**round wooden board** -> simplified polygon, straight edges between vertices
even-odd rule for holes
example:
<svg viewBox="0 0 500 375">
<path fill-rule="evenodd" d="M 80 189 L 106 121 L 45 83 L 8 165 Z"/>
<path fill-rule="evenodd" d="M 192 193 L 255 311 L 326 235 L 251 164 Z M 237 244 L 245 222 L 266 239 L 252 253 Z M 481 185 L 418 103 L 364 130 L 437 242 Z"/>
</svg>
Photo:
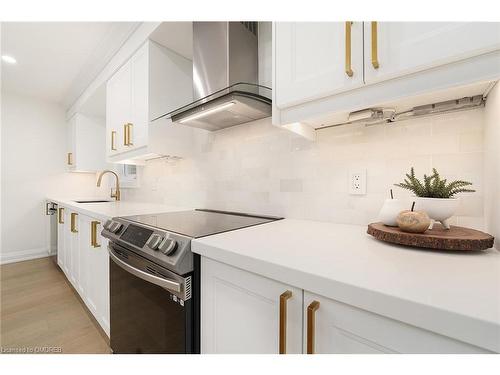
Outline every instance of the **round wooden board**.
<svg viewBox="0 0 500 375">
<path fill-rule="evenodd" d="M 403 232 L 397 227 L 393 227 L 387 226 L 381 223 L 370 223 L 368 227 L 367 233 L 380 240 L 396 244 L 425 248 L 441 250 L 474 251 L 484 250 L 493 247 L 494 237 L 486 233 L 476 230 L 457 226 L 453 226 L 448 230 L 444 229 L 440 224 L 436 223 L 432 230 L 428 230 L 424 233 L 420 234 Z"/>
</svg>

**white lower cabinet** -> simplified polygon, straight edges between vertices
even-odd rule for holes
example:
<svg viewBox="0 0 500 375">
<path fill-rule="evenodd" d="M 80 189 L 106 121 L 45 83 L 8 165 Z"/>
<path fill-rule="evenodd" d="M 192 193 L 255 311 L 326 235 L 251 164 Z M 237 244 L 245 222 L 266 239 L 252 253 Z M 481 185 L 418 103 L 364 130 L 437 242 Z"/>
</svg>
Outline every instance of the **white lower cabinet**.
<svg viewBox="0 0 500 375">
<path fill-rule="evenodd" d="M 323 354 L 345 354 L 356 353 L 360 354 L 381 353 L 486 353 L 486 350 L 398 321 L 327 298 L 305 291 L 304 296 L 304 347 L 306 353 L 308 348 L 314 353 Z M 315 305 L 317 309 L 310 309 L 311 304 Z"/>
<path fill-rule="evenodd" d="M 66 208 L 62 206 L 58 206 L 57 216 L 58 214 L 57 221 L 58 225 L 57 226 L 57 262 L 60 268 L 65 272 L 66 258 L 66 235 L 67 229 L 64 227 L 66 226 L 65 215 Z"/>
<path fill-rule="evenodd" d="M 58 216 L 58 251 L 57 260 L 59 265 L 90 311 L 109 337 L 109 262 L 107 250 L 107 240 L 103 238 L 100 233 L 103 223 L 99 220 L 70 210 L 64 207 L 59 207 Z"/>
<path fill-rule="evenodd" d="M 286 322 L 286 353 L 335 354 L 368 353 L 487 353 L 487 350 L 417 327 L 346 304 L 237 268 L 206 258 L 202 256 L 201 267 L 201 353 L 280 353 L 280 339 L 284 336 L 279 323 Z M 291 297 L 283 304 L 287 308 L 285 316 L 280 311 L 280 296 L 287 291 L 291 291 Z"/>
<path fill-rule="evenodd" d="M 84 285 L 84 295 L 81 296 L 87 306 L 106 333 L 109 335 L 109 260 L 107 250 L 107 241 L 100 234 L 103 222 L 87 216 L 82 216 L 81 221 L 82 230 L 80 243 L 81 255 L 82 284 Z"/>
<path fill-rule="evenodd" d="M 286 353 L 302 353 L 302 290 L 203 257 L 201 265 L 201 353 L 278 353 L 280 349 L 280 337 L 285 339 L 281 342 L 286 342 Z M 287 291 L 291 292 L 291 296 L 285 302 L 286 316 L 283 316 L 283 307 L 280 315 L 280 296 Z M 287 330 L 284 338 L 283 334 L 283 328 Z M 280 322 L 285 323 L 284 327 L 280 327 Z"/>
</svg>

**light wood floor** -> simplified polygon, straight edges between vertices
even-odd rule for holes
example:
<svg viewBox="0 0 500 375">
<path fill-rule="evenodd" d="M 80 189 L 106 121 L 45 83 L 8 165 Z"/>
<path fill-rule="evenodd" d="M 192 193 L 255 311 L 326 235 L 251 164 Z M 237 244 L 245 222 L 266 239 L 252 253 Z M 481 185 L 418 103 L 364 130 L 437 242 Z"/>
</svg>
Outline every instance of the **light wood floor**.
<svg viewBox="0 0 500 375">
<path fill-rule="evenodd" d="M 34 260 L 4 265 L 0 266 L 0 344 L 3 353 L 12 352 L 12 348 L 21 348 L 53 347 L 55 352 L 70 353 L 110 353 L 107 336 L 100 328 L 66 278 L 63 273 L 51 258 L 42 258 Z"/>
</svg>

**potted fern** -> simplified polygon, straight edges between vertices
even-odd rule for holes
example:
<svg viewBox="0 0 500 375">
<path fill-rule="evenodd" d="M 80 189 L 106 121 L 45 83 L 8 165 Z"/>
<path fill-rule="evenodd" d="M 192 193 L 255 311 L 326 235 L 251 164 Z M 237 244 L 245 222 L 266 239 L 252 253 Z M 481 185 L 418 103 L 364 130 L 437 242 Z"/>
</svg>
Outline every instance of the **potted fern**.
<svg viewBox="0 0 500 375">
<path fill-rule="evenodd" d="M 430 228 L 431 230 L 435 221 L 440 222 L 446 229 L 450 229 L 450 225 L 448 219 L 455 214 L 459 204 L 458 199 L 454 197 L 456 194 L 466 192 L 475 192 L 475 190 L 468 188 L 473 184 L 470 182 L 458 180 L 447 183 L 447 179 L 442 179 L 437 170 L 433 167 L 433 173 L 428 176 L 424 174 L 423 181 L 419 180 L 415 175 L 414 169 L 412 166 L 410 173 L 407 173 L 403 182 L 394 185 L 413 192 L 416 196 L 415 203 L 415 209 L 424 211 L 432 218 Z"/>
</svg>

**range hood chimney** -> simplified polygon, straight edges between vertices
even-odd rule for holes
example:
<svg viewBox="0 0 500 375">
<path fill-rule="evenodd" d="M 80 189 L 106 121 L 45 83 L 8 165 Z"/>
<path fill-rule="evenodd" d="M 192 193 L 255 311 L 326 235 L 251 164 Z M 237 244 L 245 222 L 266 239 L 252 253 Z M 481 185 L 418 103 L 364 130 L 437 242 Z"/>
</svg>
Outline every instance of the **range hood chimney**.
<svg viewBox="0 0 500 375">
<path fill-rule="evenodd" d="M 271 116 L 271 89 L 267 87 L 258 85 L 258 22 L 193 22 L 193 94 L 194 102 L 180 108 L 161 117 L 171 118 L 173 122 L 212 131 L 218 130 L 252 121 Z"/>
</svg>

